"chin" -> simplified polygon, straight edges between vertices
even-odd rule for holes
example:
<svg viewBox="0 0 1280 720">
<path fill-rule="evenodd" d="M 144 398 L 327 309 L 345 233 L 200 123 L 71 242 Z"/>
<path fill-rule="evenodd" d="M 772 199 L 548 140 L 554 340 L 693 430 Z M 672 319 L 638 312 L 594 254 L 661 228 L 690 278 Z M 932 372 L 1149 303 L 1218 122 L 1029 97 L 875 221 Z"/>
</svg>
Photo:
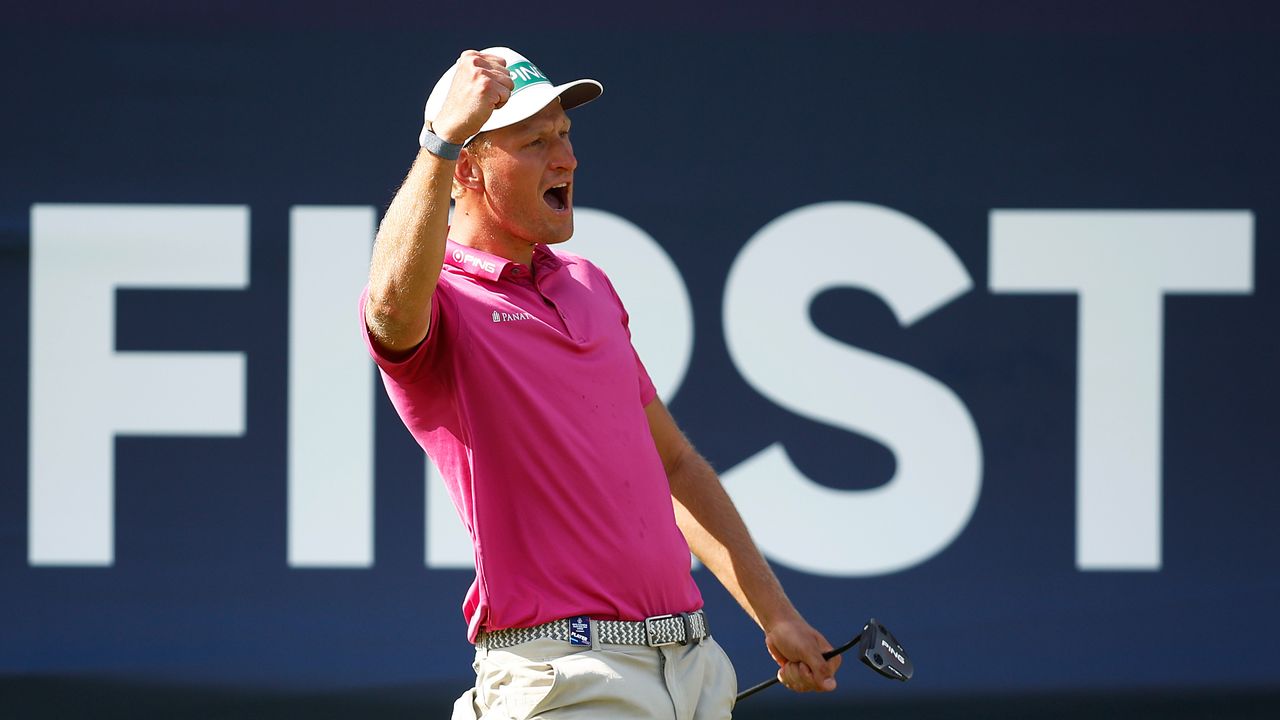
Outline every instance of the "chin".
<svg viewBox="0 0 1280 720">
<path fill-rule="evenodd" d="M 547 233 L 543 243 L 549 245 L 564 243 L 572 237 L 574 230 L 571 216 L 565 226 L 556 228 Z"/>
</svg>

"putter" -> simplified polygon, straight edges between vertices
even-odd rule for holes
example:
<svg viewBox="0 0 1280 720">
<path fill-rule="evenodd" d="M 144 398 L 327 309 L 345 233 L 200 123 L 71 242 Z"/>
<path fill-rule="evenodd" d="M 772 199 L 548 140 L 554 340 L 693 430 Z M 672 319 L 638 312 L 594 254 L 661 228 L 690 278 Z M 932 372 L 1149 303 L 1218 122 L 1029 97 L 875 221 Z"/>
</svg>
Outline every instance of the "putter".
<svg viewBox="0 0 1280 720">
<path fill-rule="evenodd" d="M 904 682 L 913 677 L 914 667 L 905 650 L 892 633 L 873 617 L 864 626 L 861 632 L 845 644 L 823 654 L 824 659 L 829 659 L 846 651 L 857 645 L 860 659 L 873 670 L 887 678 Z M 737 694 L 736 703 L 779 682 L 776 676 Z"/>
</svg>

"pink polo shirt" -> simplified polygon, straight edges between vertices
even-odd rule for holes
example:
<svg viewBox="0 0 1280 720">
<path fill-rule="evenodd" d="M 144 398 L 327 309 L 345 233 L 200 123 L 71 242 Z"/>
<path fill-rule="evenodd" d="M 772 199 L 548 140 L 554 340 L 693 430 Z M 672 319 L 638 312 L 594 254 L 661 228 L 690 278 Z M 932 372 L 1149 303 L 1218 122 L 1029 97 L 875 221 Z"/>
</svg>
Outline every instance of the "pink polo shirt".
<svg viewBox="0 0 1280 720">
<path fill-rule="evenodd" d="M 688 547 L 675 522 L 669 486 L 643 410 L 656 396 L 655 388 L 631 345 L 627 313 L 603 271 L 581 257 L 536 246 L 532 277 L 528 267 L 451 242 L 433 301 L 428 338 L 407 358 L 395 362 L 382 355 L 363 332 L 392 402 L 411 433 L 439 467 L 450 496 L 473 541 L 476 576 L 463 606 L 472 642 L 480 631 L 530 626 L 574 615 L 631 620 L 701 608 L 702 598 L 690 574 Z M 367 291 L 360 302 L 362 325 Z"/>
</svg>

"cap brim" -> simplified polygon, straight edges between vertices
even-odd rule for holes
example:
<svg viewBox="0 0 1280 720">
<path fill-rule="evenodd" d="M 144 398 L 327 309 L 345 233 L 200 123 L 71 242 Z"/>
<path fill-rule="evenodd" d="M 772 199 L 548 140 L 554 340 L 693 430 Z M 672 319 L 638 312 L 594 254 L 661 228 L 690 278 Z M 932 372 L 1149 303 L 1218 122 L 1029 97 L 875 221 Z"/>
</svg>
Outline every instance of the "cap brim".
<svg viewBox="0 0 1280 720">
<path fill-rule="evenodd" d="M 599 97 L 603 91 L 602 85 L 597 81 L 590 79 L 581 79 L 555 87 L 564 110 L 568 110 L 587 103 Z"/>
<path fill-rule="evenodd" d="M 479 132 L 482 133 L 516 124 L 536 114 L 557 98 L 559 98 L 563 109 L 568 110 L 587 103 L 599 97 L 603 91 L 602 85 L 593 79 L 581 79 L 556 86 L 547 83 L 527 86 L 514 94 L 503 107 L 495 111 Z"/>
</svg>

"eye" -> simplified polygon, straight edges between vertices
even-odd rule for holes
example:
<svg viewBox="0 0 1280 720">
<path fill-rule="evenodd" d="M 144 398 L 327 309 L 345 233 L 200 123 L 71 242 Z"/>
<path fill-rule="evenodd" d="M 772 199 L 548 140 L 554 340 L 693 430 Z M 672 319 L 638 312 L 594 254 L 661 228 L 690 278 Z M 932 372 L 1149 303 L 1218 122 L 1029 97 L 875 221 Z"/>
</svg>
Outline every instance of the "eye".
<svg viewBox="0 0 1280 720">
<path fill-rule="evenodd" d="M 536 147 L 541 145 L 545 142 L 541 137 L 535 139 L 528 143 L 527 147 Z"/>
</svg>

